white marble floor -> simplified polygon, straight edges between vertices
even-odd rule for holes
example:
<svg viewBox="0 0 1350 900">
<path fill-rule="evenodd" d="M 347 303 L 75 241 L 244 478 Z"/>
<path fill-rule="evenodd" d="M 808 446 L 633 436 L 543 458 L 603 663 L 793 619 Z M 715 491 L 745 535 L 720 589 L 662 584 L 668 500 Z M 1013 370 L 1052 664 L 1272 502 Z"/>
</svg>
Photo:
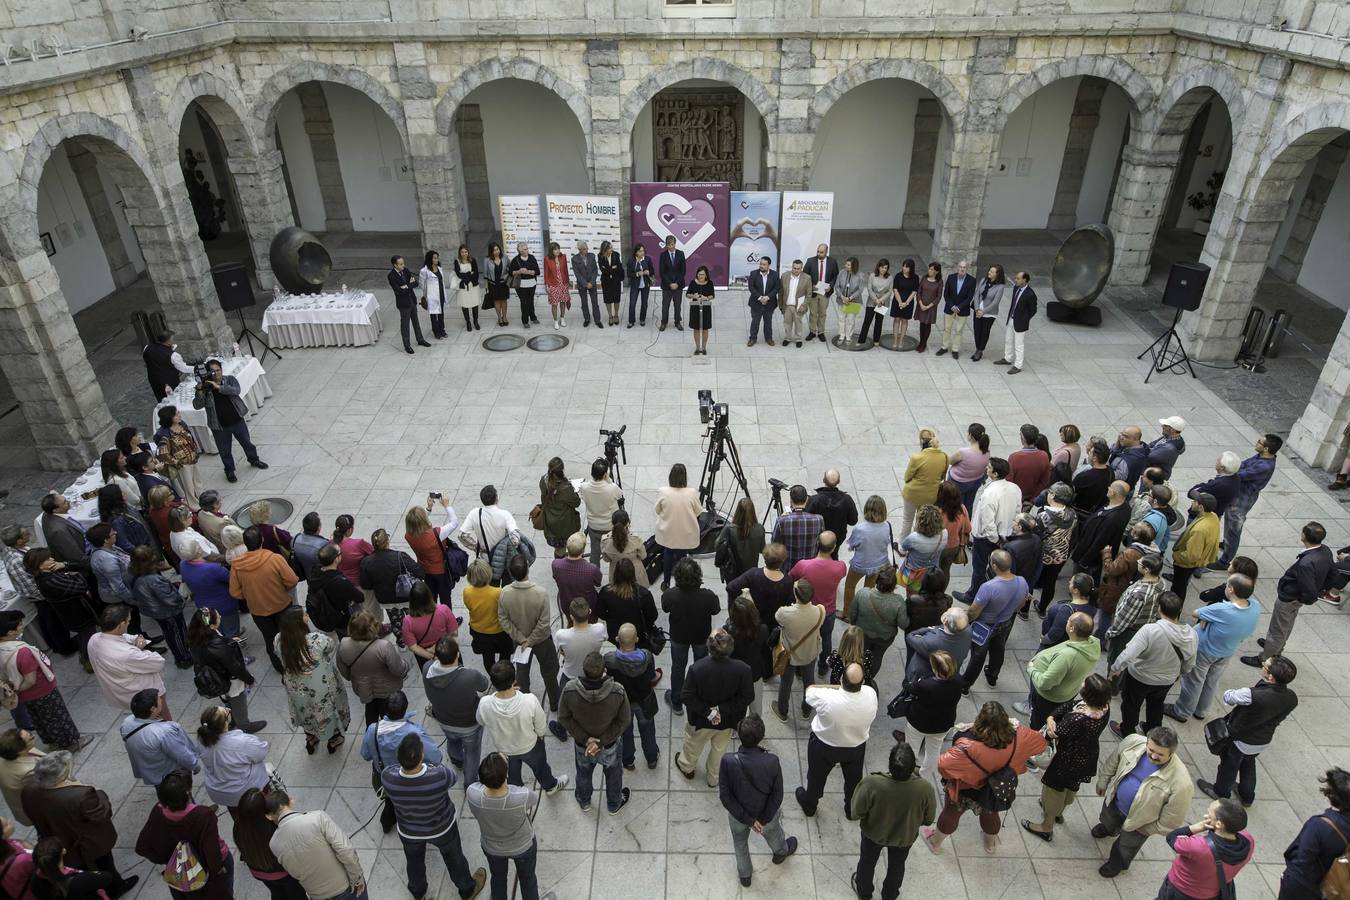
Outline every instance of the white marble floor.
<svg viewBox="0 0 1350 900">
<path fill-rule="evenodd" d="M 1104 327 L 1084 331 L 1035 319 L 1025 372 L 1012 378 L 990 362 L 1001 351 L 1001 326 L 983 363 L 958 360 L 911 353 L 843 353 L 819 342 L 800 348 L 745 347 L 746 301 L 736 292 L 719 296 L 708 357 L 692 358 L 689 332 L 646 329 L 582 329 L 579 314 L 569 318 L 566 350 L 489 354 L 477 341 L 496 332 L 490 312 L 480 333 L 466 334 L 457 311 L 446 317 L 453 337 L 408 357 L 399 348 L 396 316 L 378 273 L 370 273 L 392 329 L 374 347 L 291 351 L 265 364 L 276 393 L 251 426 L 270 470 L 244 469 L 225 497 L 230 509 L 256 497 L 282 496 L 322 516 L 325 531 L 339 513 L 355 514 L 362 535 L 383 526 L 400 535 L 402 513 L 430 490 L 444 491 L 462 514 L 475 504 L 480 486 L 491 481 L 523 523 L 547 459 L 560 454 L 577 477 L 600 452 L 598 429 L 628 425 L 628 464 L 622 472 L 637 533 L 650 534 L 652 498 L 672 462 L 685 462 L 696 476 L 703 459 L 695 391 L 707 387 L 730 406 L 732 426 L 754 499 L 763 511 L 769 476 L 814 486 L 827 466 L 841 469 L 844 487 L 861 499 L 875 492 L 898 508 L 900 480 L 920 427 L 935 427 L 945 448 L 958 446 L 968 422 L 989 426 L 997 453 L 1014 449 L 1019 424 L 1032 421 L 1051 433 L 1064 422 L 1107 437 L 1131 423 L 1152 434 L 1161 415 L 1185 416 L 1188 448 L 1173 480 L 1185 487 L 1208 476 L 1221 450 L 1248 454 L 1256 434 L 1198 381 L 1165 374 L 1144 385 L 1145 364 L 1133 359 L 1152 339 L 1107 305 Z M 617 817 L 579 810 L 569 791 L 543 801 L 538 815 L 540 887 L 566 899 L 589 897 L 848 897 L 858 829 L 843 819 L 838 773 L 815 819 L 804 819 L 790 794 L 804 780 L 807 725 L 768 719 L 769 741 L 785 767 L 787 831 L 800 837 L 799 854 L 776 867 L 759 845 L 753 887 L 738 886 L 724 814 L 713 791 L 670 768 L 683 722 L 663 709 L 657 725 L 663 748 L 660 768 L 627 776 L 634 799 Z M 1350 765 L 1350 722 L 1343 648 L 1350 639 L 1350 620 L 1319 604 L 1305 610 L 1288 649 L 1301 670 L 1295 686 L 1303 701 L 1261 760 L 1258 800 L 1250 812 L 1257 862 L 1238 879 L 1242 898 L 1271 897 L 1278 882 L 1284 848 L 1306 816 L 1321 810 L 1315 777 L 1332 764 Z M 1108 846 L 1087 835 L 1097 804 L 1089 799 L 1071 808 L 1054 844 L 1025 840 L 1015 820 L 1034 811 L 1040 782 L 1028 774 L 997 853 L 987 856 L 969 818 L 940 857 L 918 847 L 911 856 L 904 897 L 1152 897 L 1171 857 L 1161 839 L 1151 840 L 1131 871 L 1108 883 L 1095 874 Z M 285 700 L 275 675 L 263 665 L 254 714 L 267 718 L 273 759 L 301 808 L 325 807 L 353 835 L 376 898 L 405 898 L 403 861 L 397 840 L 379 833 L 366 767 L 352 739 L 338 756 L 307 756 L 286 722 Z M 59 681 L 83 729 L 104 735 L 80 756 L 77 776 L 108 791 L 116 808 L 123 870 L 142 874 L 141 897 L 168 896 L 157 876 L 130 850 L 154 798 L 150 788 L 134 783 L 115 726 L 121 718 L 78 667 L 60 660 Z M 1285 461 L 1247 522 L 1243 551 L 1262 567 L 1258 598 L 1271 599 L 1276 578 L 1297 552 L 1299 526 L 1311 518 L 1326 524 L 1332 547 L 1350 543 L 1350 513 Z M 1010 703 L 1026 694 L 1025 664 L 1037 642 L 1035 620 L 1015 626 L 1009 660 L 996 690 L 980 681 L 961 709 L 966 719 L 985 698 Z M 1195 722 L 1182 727 L 1182 755 L 1196 776 L 1213 778 L 1215 767 Z M 170 668 L 170 701 L 179 718 L 194 725 L 199 707 L 189 675 Z M 883 769 L 893 723 L 881 717 L 869 745 L 869 770 Z M 571 748 L 549 739 L 549 756 L 557 772 L 571 772 Z M 475 825 L 466 815 L 462 836 L 471 863 L 482 864 Z M 880 675 L 884 703 L 897 689 L 898 659 L 891 658 Z M 454 897 L 439 862 L 431 861 L 433 896 Z M 1253 683 L 1255 671 L 1234 663 L 1225 673 L 1226 686 Z M 241 870 L 235 895 L 262 898 L 264 890 Z M 209 484 L 226 487 L 210 457 L 202 464 Z M 421 689 L 410 679 L 408 692 L 421 709 Z"/>
</svg>

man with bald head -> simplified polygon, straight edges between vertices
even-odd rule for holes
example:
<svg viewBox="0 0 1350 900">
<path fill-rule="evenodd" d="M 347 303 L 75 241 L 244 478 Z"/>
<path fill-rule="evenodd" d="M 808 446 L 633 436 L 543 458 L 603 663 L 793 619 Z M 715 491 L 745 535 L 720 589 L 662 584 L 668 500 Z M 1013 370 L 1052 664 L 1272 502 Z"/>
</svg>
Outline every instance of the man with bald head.
<svg viewBox="0 0 1350 900">
<path fill-rule="evenodd" d="M 840 765 L 844 780 L 844 808 L 846 817 L 851 818 L 851 804 L 853 793 L 862 777 L 868 736 L 878 708 L 877 691 L 864 683 L 863 667 L 855 663 L 846 667 L 840 685 L 813 685 L 806 689 L 805 702 L 814 712 L 808 744 L 808 765 L 806 785 L 795 790 L 795 798 L 808 818 L 814 815 L 829 776 L 835 765 Z"/>
<path fill-rule="evenodd" d="M 1089 573 L 1096 582 L 1100 582 L 1103 562 L 1103 549 L 1109 547 L 1113 556 L 1118 551 L 1131 513 L 1131 508 L 1126 502 L 1130 494 L 1130 487 L 1125 481 L 1112 481 L 1107 490 L 1107 504 L 1082 521 L 1071 551 L 1075 574 L 1081 572 Z"/>
<path fill-rule="evenodd" d="M 1142 430 L 1137 426 L 1125 426 L 1119 433 L 1117 441 L 1111 449 L 1108 460 L 1108 464 L 1115 478 L 1124 482 L 1132 488 L 1138 483 L 1139 479 L 1147 465 L 1148 451 L 1142 440 Z"/>
<path fill-rule="evenodd" d="M 1006 643 L 1018 610 L 1030 594 L 1030 588 L 1024 577 L 1012 574 L 1012 556 L 1006 550 L 998 549 L 990 555 L 990 565 L 994 577 L 984 582 L 975 595 L 968 611 L 972 636 L 970 656 L 963 678 L 963 693 L 968 693 L 983 666 L 986 680 L 991 687 L 995 686 L 1004 661 Z M 987 657 L 989 666 L 984 667 Z"/>
<path fill-rule="evenodd" d="M 841 474 L 836 470 L 831 468 L 824 473 L 822 484 L 808 500 L 805 508 L 806 512 L 820 515 L 824 521 L 824 529 L 833 532 L 836 541 L 830 557 L 837 560 L 839 547 L 845 543 L 848 528 L 857 524 L 858 512 L 854 499 L 846 492 L 840 489 Z"/>
</svg>

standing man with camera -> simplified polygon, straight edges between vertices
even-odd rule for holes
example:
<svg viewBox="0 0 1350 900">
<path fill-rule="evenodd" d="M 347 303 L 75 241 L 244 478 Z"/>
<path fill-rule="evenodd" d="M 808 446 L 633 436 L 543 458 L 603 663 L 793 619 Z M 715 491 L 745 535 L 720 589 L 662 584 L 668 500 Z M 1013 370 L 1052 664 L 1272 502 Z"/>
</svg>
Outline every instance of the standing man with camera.
<svg viewBox="0 0 1350 900">
<path fill-rule="evenodd" d="M 208 425 L 216 442 L 227 480 L 232 483 L 237 482 L 233 452 L 233 440 L 238 440 L 251 466 L 267 470 L 268 464 L 261 460 L 251 439 L 245 417 L 248 411 L 241 394 L 240 386 L 235 376 L 224 376 L 221 360 L 211 359 L 206 362 L 206 373 L 200 375 L 193 402 L 193 408 L 205 410 Z"/>
</svg>

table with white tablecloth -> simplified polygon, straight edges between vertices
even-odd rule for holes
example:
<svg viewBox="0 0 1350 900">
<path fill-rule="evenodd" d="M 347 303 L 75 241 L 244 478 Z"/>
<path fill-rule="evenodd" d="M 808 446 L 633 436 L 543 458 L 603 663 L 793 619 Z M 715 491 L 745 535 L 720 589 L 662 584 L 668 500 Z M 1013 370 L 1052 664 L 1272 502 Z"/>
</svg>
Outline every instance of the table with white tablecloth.
<svg viewBox="0 0 1350 900">
<path fill-rule="evenodd" d="M 177 386 L 169 396 L 155 408 L 147 436 L 152 434 L 159 429 L 159 408 L 172 405 L 176 407 L 184 424 L 189 430 L 203 452 L 214 454 L 218 451 L 213 435 L 207 425 L 207 417 L 204 409 L 195 409 L 192 404 L 195 395 L 197 382 L 195 378 L 190 377 Z M 265 371 L 257 359 L 250 356 L 226 358 L 222 360 L 223 374 L 234 376 L 239 383 L 241 396 L 247 408 L 247 417 L 253 416 L 273 392 L 267 380 Z"/>
<path fill-rule="evenodd" d="M 378 301 L 373 293 L 357 289 L 347 289 L 344 284 L 344 290 L 311 295 L 293 295 L 279 292 L 263 314 L 261 327 L 271 344 L 280 348 L 335 346 L 363 346 L 377 341 L 382 330 Z"/>
</svg>

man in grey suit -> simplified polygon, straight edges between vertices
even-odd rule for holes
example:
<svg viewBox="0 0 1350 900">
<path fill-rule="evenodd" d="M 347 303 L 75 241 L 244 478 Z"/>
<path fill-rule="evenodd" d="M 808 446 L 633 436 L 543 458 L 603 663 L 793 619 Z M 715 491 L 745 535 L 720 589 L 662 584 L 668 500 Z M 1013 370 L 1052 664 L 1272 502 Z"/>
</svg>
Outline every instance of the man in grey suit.
<svg viewBox="0 0 1350 900">
<path fill-rule="evenodd" d="M 42 534 L 54 558 L 70 567 L 86 572 L 90 570 L 89 549 L 84 529 L 68 517 L 70 502 L 61 494 L 53 491 L 44 496 L 41 502 L 43 513 L 40 519 Z"/>
<path fill-rule="evenodd" d="M 595 327 L 603 328 L 599 307 L 598 296 L 599 274 L 596 256 L 589 251 L 587 241 L 577 241 L 577 251 L 571 258 L 571 270 L 580 298 L 580 304 L 583 315 L 583 327 L 588 327 L 591 323 L 593 314 Z"/>
</svg>

